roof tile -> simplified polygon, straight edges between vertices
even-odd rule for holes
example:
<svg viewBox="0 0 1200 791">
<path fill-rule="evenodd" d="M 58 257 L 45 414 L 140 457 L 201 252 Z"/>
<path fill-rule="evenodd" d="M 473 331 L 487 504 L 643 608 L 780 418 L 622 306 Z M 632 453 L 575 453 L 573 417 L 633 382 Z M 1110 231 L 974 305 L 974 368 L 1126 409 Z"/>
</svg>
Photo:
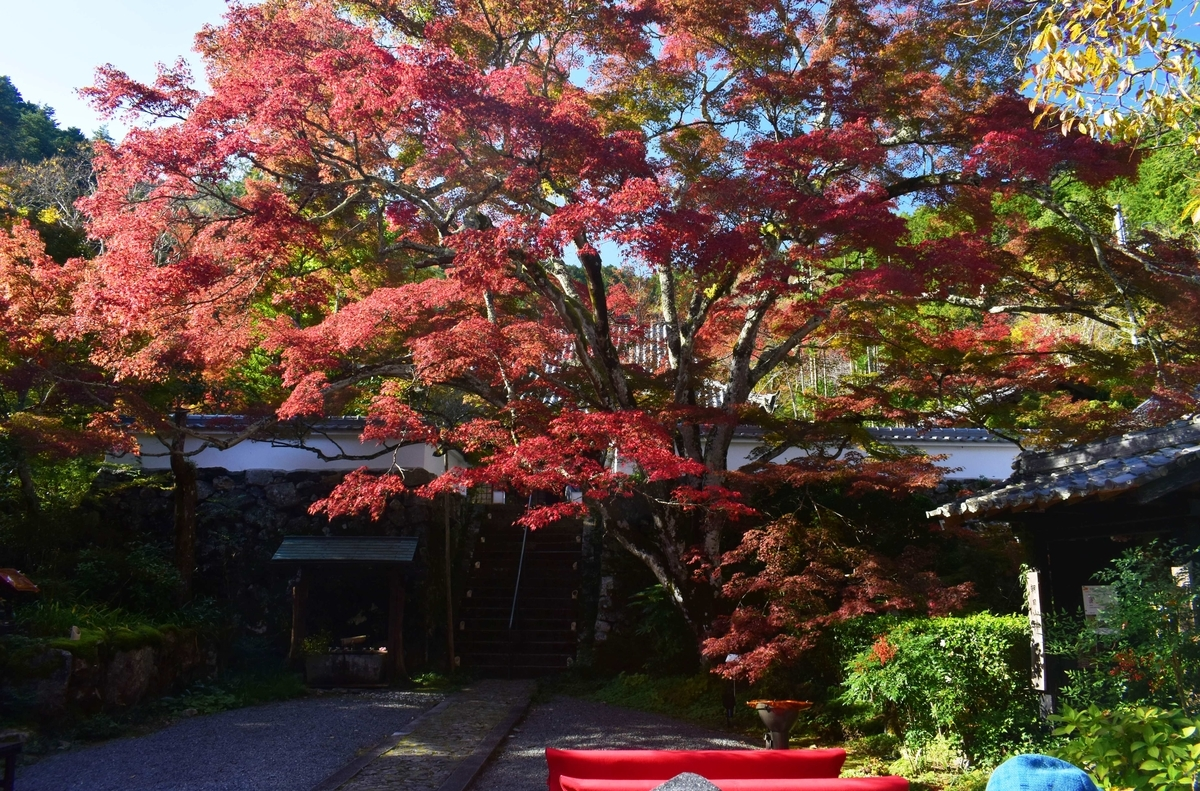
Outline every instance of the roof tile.
<svg viewBox="0 0 1200 791">
<path fill-rule="evenodd" d="M 1049 504 L 1085 498 L 1103 492 L 1119 492 L 1135 488 L 1168 475 L 1178 468 L 1191 463 L 1200 451 L 1200 415 L 1164 426 L 1049 452 L 1025 452 L 1014 466 L 1017 472 L 1002 484 L 973 496 L 943 505 L 929 512 L 928 516 L 954 520 L 970 515 L 977 517 L 996 516 L 1030 504 Z"/>
</svg>

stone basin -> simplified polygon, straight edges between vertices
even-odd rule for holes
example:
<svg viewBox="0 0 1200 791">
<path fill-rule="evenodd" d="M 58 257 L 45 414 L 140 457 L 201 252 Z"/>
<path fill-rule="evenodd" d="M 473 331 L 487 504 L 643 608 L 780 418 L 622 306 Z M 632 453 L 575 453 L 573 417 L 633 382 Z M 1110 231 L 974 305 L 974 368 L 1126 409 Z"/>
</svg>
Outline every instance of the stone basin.
<svg viewBox="0 0 1200 791">
<path fill-rule="evenodd" d="M 305 657 L 305 682 L 311 686 L 334 687 L 348 687 L 381 686 L 385 685 L 385 653 L 375 652 L 341 652 L 325 654 L 309 655 Z"/>
</svg>

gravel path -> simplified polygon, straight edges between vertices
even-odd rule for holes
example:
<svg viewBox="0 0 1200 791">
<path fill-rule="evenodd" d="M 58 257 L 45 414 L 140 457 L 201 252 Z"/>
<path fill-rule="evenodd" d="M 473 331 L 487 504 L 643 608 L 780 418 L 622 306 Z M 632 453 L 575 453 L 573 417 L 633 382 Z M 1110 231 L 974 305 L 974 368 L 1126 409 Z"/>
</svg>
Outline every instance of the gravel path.
<svg viewBox="0 0 1200 791">
<path fill-rule="evenodd" d="M 496 756 L 470 787 L 470 791 L 544 791 L 548 782 L 544 751 L 547 746 L 569 749 L 605 748 L 700 749 L 735 749 L 759 746 L 747 742 L 734 735 L 705 729 L 661 716 L 599 703 L 557 696 L 547 703 L 534 706 L 505 742 Z"/>
<path fill-rule="evenodd" d="M 313 697 L 230 711 L 183 720 L 151 735 L 117 740 L 46 758 L 18 772 L 15 788 L 28 791 L 306 791 L 355 757 L 358 751 L 373 746 L 442 698 L 430 693 L 383 691 Z"/>
</svg>

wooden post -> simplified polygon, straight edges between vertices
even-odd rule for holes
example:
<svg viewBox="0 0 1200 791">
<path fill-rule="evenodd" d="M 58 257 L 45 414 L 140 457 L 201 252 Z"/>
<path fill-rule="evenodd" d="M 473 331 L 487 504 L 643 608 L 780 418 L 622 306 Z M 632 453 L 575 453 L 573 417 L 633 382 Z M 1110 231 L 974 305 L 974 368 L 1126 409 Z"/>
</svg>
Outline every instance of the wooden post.
<svg viewBox="0 0 1200 791">
<path fill-rule="evenodd" d="M 1053 701 L 1052 692 L 1049 688 L 1046 665 L 1045 640 L 1042 605 L 1042 587 L 1041 572 L 1031 569 L 1025 572 L 1026 598 L 1031 634 L 1031 685 L 1039 694 L 1041 715 L 1045 717 L 1053 713 Z"/>
<path fill-rule="evenodd" d="M 289 653 L 289 662 L 296 665 L 303 657 L 303 643 L 306 637 L 306 609 L 310 576 L 301 569 L 298 573 L 297 583 L 292 589 L 293 598 L 291 643 Z"/>
<path fill-rule="evenodd" d="M 448 659 L 448 672 L 453 673 L 455 669 L 455 650 L 452 579 L 452 565 L 450 515 L 451 494 L 447 491 L 444 495 L 444 557 L 446 624 Z"/>
<path fill-rule="evenodd" d="M 400 569 L 394 567 L 389 574 L 388 634 L 387 661 L 389 680 L 395 682 L 407 676 L 404 658 L 403 624 L 404 620 L 405 591 L 403 577 Z"/>
</svg>

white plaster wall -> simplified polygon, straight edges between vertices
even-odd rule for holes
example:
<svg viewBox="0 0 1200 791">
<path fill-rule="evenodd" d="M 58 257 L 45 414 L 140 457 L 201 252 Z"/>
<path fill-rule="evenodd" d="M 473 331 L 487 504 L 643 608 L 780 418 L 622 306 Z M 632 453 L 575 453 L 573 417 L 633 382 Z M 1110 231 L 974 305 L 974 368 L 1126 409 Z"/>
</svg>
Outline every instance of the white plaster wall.
<svg viewBox="0 0 1200 791">
<path fill-rule="evenodd" d="M 220 467 L 230 471 L 257 469 L 287 470 L 291 471 L 350 470 L 365 466 L 374 470 L 387 470 L 394 463 L 405 469 L 424 469 L 436 475 L 444 471 L 444 459 L 434 455 L 434 447 L 424 444 L 414 444 L 401 447 L 393 454 L 389 452 L 371 460 L 350 460 L 324 461 L 315 452 L 295 447 L 272 446 L 269 442 L 247 440 L 225 450 L 209 447 L 190 458 L 200 468 Z M 362 443 L 356 433 L 331 434 L 330 438 L 310 437 L 305 444 L 318 448 L 328 456 L 343 452 L 353 455 L 368 455 L 379 451 L 384 446 L 374 442 Z M 166 447 L 153 436 L 138 436 L 141 457 L 128 455 L 110 457 L 109 462 L 139 464 L 147 470 L 168 469 L 170 465 Z M 450 468 L 467 466 L 462 456 L 452 451 L 450 455 Z M 184 449 L 190 451 L 202 447 L 200 440 L 190 439 Z"/>
<path fill-rule="evenodd" d="M 364 466 L 376 470 L 386 470 L 394 463 L 391 452 L 370 460 L 352 460 L 324 461 L 314 452 L 294 447 L 281 447 L 258 441 L 245 441 L 226 450 L 208 448 L 191 458 L 198 467 L 219 467 L 232 471 L 255 469 L 291 470 L 351 470 Z M 1007 443 L 908 442 L 904 444 L 928 455 L 944 455 L 949 457 L 938 465 L 948 469 L 947 478 L 961 480 L 1004 480 L 1012 474 L 1012 462 L 1018 454 L 1017 446 Z M 395 456 L 395 463 L 406 469 L 424 469 L 436 475 L 443 471 L 443 458 L 434 455 L 434 448 L 423 443 L 400 447 Z M 328 455 L 344 452 L 354 455 L 366 455 L 379 451 L 379 443 L 362 443 L 356 433 L 330 434 L 331 439 L 311 437 L 307 444 L 319 448 Z M 139 464 L 147 470 L 169 469 L 166 447 L 151 436 L 138 436 L 143 455 L 112 457 L 108 460 L 118 463 Z M 750 463 L 750 454 L 759 442 L 754 438 L 735 438 L 731 444 L 728 459 L 729 469 L 738 469 Z M 782 463 L 798 457 L 803 451 L 790 448 L 775 459 Z M 452 450 L 450 467 L 467 466 L 462 456 Z M 618 464 L 623 471 L 632 472 L 632 465 L 622 459 Z M 200 447 L 199 440 L 189 440 L 188 451 Z"/>
<path fill-rule="evenodd" d="M 1005 442 L 973 443 L 943 443 L 913 444 L 925 455 L 947 455 L 946 461 L 940 462 L 939 466 L 950 469 L 946 476 L 950 480 L 976 480 L 980 479 L 1000 481 L 1009 478 L 1013 473 L 1013 463 L 1021 450 L 1014 444 Z"/>
<path fill-rule="evenodd" d="M 971 443 L 931 442 L 905 442 L 902 447 L 911 447 L 926 455 L 945 455 L 947 460 L 939 462 L 937 466 L 949 469 L 945 478 L 953 480 L 1005 480 L 1012 474 L 1012 464 L 1019 452 L 1016 445 L 1003 442 Z M 728 456 L 728 468 L 736 470 L 750 463 L 750 453 L 760 444 L 756 438 L 735 438 L 731 444 Z M 775 458 L 781 464 L 802 455 L 803 451 L 790 448 Z"/>
</svg>

